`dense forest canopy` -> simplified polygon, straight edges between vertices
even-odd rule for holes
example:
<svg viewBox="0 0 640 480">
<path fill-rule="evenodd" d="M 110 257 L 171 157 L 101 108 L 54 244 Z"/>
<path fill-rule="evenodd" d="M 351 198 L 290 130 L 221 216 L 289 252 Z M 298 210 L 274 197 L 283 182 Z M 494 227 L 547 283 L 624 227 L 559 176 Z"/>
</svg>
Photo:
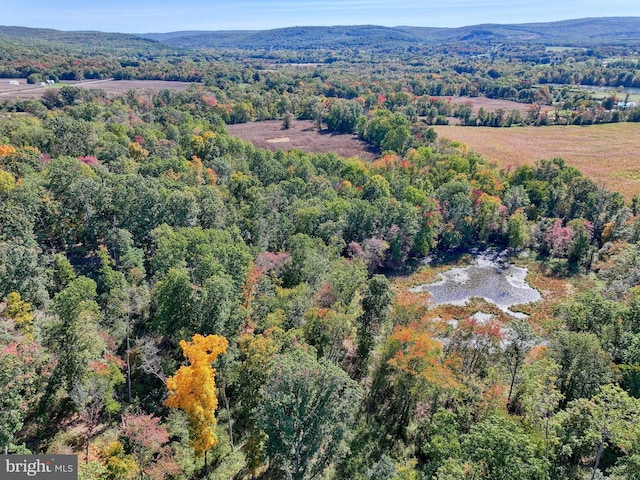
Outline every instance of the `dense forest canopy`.
<svg viewBox="0 0 640 480">
<path fill-rule="evenodd" d="M 640 86 L 638 54 L 627 45 L 598 42 L 579 48 L 550 49 L 541 44 L 482 35 L 433 45 L 391 45 L 374 53 L 340 40 L 341 48 L 279 49 L 186 49 L 132 36 L 46 31 L 25 40 L 22 29 L 0 28 L 1 77 L 57 82 L 37 98 L 0 97 L 0 444 L 9 453 L 78 453 L 82 479 L 170 478 L 245 479 L 631 479 L 640 476 L 640 202 L 604 188 L 559 158 L 542 159 L 535 165 L 500 169 L 461 144 L 438 138 L 431 126 L 458 118 L 461 124 L 505 126 L 639 121 L 640 111 L 629 99 L 598 99 L 569 85 Z M 545 300 L 518 308 L 518 319 L 477 298 L 466 306 L 432 306 L 426 293 L 412 293 L 409 287 L 435 279 L 452 259 L 463 262 L 475 248 L 501 250 L 528 268 Z M 268 151 L 227 134 L 226 124 L 282 119 L 283 132 L 297 119 L 313 120 L 318 131 L 357 135 L 378 151 L 374 161 L 296 150 Z M 62 81 L 100 78 L 184 80 L 194 83 L 186 91 L 141 89 L 115 94 Z M 445 95 L 498 97 L 531 105 L 530 113 L 476 112 L 440 98 Z M 416 36 L 418 31 L 362 27 L 373 35 Z M 473 314 L 480 311 L 493 314 L 486 322 Z"/>
</svg>

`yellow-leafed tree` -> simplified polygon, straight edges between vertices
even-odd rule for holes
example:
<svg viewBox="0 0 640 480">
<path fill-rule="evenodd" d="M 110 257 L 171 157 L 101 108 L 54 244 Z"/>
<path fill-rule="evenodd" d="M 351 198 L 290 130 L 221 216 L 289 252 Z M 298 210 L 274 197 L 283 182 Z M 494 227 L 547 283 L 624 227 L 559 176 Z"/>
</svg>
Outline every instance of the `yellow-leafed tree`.
<svg viewBox="0 0 640 480">
<path fill-rule="evenodd" d="M 200 456 L 217 444 L 217 440 L 214 430 L 216 419 L 214 413 L 218 405 L 215 383 L 215 370 L 211 365 L 219 355 L 225 353 L 228 345 L 226 338 L 222 336 L 214 335 L 203 336 L 196 333 L 191 342 L 181 341 L 180 345 L 190 365 L 180 367 L 174 376 L 167 379 L 167 387 L 170 395 L 164 404 L 169 407 L 182 409 L 188 415 L 191 444 L 197 455 Z"/>
<path fill-rule="evenodd" d="M 34 328 L 33 323 L 34 319 L 34 315 L 31 303 L 23 301 L 19 293 L 15 292 L 10 292 L 6 298 L 6 305 L 4 311 L 0 312 L 0 316 L 6 316 L 13 320 L 18 329 L 29 341 L 33 341 L 34 333 Z"/>
</svg>

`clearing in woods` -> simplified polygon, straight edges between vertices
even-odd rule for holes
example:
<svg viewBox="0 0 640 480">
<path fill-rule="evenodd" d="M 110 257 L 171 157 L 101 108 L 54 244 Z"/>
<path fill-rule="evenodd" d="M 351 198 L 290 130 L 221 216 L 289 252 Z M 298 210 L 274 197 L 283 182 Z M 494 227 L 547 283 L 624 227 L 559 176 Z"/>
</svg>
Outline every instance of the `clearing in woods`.
<svg viewBox="0 0 640 480">
<path fill-rule="evenodd" d="M 51 89 L 60 88 L 65 85 L 88 89 L 99 89 L 104 91 L 108 94 L 118 94 L 125 93 L 130 90 L 150 90 L 157 91 L 166 89 L 171 90 L 183 91 L 188 89 L 191 83 L 187 82 L 168 81 L 160 80 L 115 80 L 111 79 L 97 80 L 88 80 L 75 82 L 65 81 L 50 86 L 46 86 L 27 84 L 24 78 L 18 79 L 0 79 L 0 100 L 9 99 L 18 99 L 41 98 L 46 91 Z M 9 83 L 12 81 L 19 81 L 17 85 Z"/>
<path fill-rule="evenodd" d="M 500 109 L 504 110 L 507 115 L 514 110 L 518 110 L 524 117 L 533 106 L 533 104 L 524 103 L 507 100 L 495 99 L 484 97 L 470 97 L 449 96 L 445 97 L 435 97 L 455 105 L 469 105 L 472 109 L 473 115 L 477 115 L 481 107 L 487 112 L 494 112 Z M 550 111 L 554 107 L 543 105 L 541 109 L 543 111 Z M 455 118 L 450 118 L 449 121 L 455 121 Z"/>
<path fill-rule="evenodd" d="M 375 148 L 360 140 L 356 135 L 344 134 L 332 134 L 327 131 L 318 132 L 313 122 L 309 120 L 292 120 L 290 129 L 282 129 L 282 120 L 275 120 L 227 125 L 227 130 L 229 135 L 251 142 L 255 147 L 268 149 L 274 151 L 296 149 L 314 153 L 328 153 L 333 152 L 342 157 L 358 157 L 362 160 L 371 161 L 380 156 Z"/>
<path fill-rule="evenodd" d="M 640 153 L 637 140 L 640 136 L 640 123 L 616 123 L 611 124 L 584 126 L 514 127 L 509 128 L 442 126 L 434 127 L 440 138 L 445 138 L 466 144 L 490 162 L 496 162 L 502 169 L 526 164 L 534 165 L 537 160 L 560 157 L 606 188 L 618 191 L 628 198 L 640 194 Z M 312 121 L 298 120 L 292 122 L 292 128 L 284 131 L 280 120 L 231 125 L 227 126 L 229 134 L 251 142 L 257 147 L 278 150 L 298 149 L 318 153 L 334 152 L 343 157 L 356 157 L 370 161 L 380 156 L 378 151 L 353 135 L 335 135 L 325 132 L 318 132 Z M 138 89 L 159 90 L 163 89 L 186 90 L 191 83 L 184 82 L 127 80 L 120 81 L 106 80 L 69 83 L 82 88 L 101 89 L 112 95 Z M 483 106 L 488 112 L 501 108 L 507 111 L 517 108 L 524 114 L 530 105 L 506 101 L 481 98 L 444 97 L 447 101 L 471 105 L 475 114 Z M 39 98 L 47 89 L 54 88 L 26 84 L 26 79 L 19 79 L 20 85 L 9 84 L 11 79 L 5 79 L 0 86 L 0 98 Z"/>
<path fill-rule="evenodd" d="M 615 123 L 602 125 L 580 126 L 515 127 L 505 128 L 448 126 L 434 126 L 439 138 L 444 138 L 466 144 L 489 162 L 496 162 L 500 168 L 514 168 L 523 164 L 534 165 L 537 160 L 560 157 L 566 160 L 567 164 L 575 167 L 599 184 L 604 184 L 605 188 L 619 192 L 628 198 L 640 194 L 640 152 L 638 140 L 640 136 L 640 123 Z"/>
<path fill-rule="evenodd" d="M 560 157 L 605 188 L 619 192 L 628 198 L 640 194 L 640 152 L 638 141 L 640 137 L 640 123 L 617 123 L 611 124 L 584 126 L 514 127 L 507 128 L 444 126 L 434 126 L 439 137 L 466 144 L 488 161 L 497 163 L 500 168 L 513 168 L 526 164 L 533 165 L 539 160 Z M 298 149 L 311 152 L 324 153 L 333 152 L 344 157 L 356 156 L 364 160 L 373 160 L 381 154 L 354 135 L 334 135 L 324 132 L 318 132 L 311 121 L 295 120 L 289 130 L 282 129 L 282 121 L 265 121 L 226 126 L 229 134 L 251 142 L 257 147 L 278 150 Z"/>
</svg>

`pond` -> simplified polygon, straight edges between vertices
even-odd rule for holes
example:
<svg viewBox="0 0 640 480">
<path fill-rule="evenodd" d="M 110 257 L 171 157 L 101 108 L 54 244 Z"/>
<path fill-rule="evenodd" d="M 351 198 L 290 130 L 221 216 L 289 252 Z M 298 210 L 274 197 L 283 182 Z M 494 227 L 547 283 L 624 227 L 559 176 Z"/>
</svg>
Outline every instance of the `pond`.
<svg viewBox="0 0 640 480">
<path fill-rule="evenodd" d="M 443 304 L 464 305 L 473 297 L 480 297 L 495 305 L 508 314 L 520 318 L 525 318 L 525 314 L 510 311 L 509 307 L 520 304 L 524 304 L 537 301 L 541 299 L 539 292 L 528 285 L 526 278 L 528 269 L 518 267 L 504 261 L 502 255 L 491 252 L 477 255 L 469 266 L 462 268 L 453 268 L 441 274 L 441 280 L 435 283 L 419 285 L 410 290 L 414 292 L 429 292 L 433 301 L 437 305 Z"/>
</svg>

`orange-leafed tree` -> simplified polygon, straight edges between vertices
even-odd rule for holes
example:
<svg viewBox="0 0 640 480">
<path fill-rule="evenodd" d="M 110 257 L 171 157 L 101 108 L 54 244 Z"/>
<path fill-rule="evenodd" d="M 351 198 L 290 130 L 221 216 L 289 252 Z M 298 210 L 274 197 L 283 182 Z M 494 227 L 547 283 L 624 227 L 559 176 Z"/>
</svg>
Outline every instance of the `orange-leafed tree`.
<svg viewBox="0 0 640 480">
<path fill-rule="evenodd" d="M 191 445 L 197 455 L 201 456 L 218 443 L 214 430 L 216 419 L 214 414 L 218 404 L 215 382 L 215 370 L 211 365 L 218 356 L 226 352 L 228 343 L 225 337 L 216 335 L 203 336 L 197 333 L 190 342 L 182 340 L 180 345 L 189 364 L 179 368 L 175 375 L 167 379 L 167 387 L 170 395 L 165 402 L 166 406 L 184 410 L 188 417 Z"/>
<path fill-rule="evenodd" d="M 10 145 L 4 144 L 0 146 L 0 157 L 8 156 L 16 153 L 16 148 Z"/>
<path fill-rule="evenodd" d="M 437 322 L 424 318 L 405 325 L 397 325 L 386 341 L 382 351 L 382 361 L 378 370 L 374 375 L 367 409 L 389 435 L 398 439 L 406 438 L 410 419 L 427 411 L 421 406 L 430 406 L 429 411 L 433 412 L 437 410 L 438 404 L 456 391 L 465 388 L 460 384 L 455 372 L 457 368 L 457 360 L 445 357 L 443 345 L 437 338 L 441 337 L 443 326 Z"/>
<path fill-rule="evenodd" d="M 446 390 L 460 388 L 460 385 L 454 373 L 456 360 L 444 356 L 442 343 L 434 338 L 434 333 L 426 325 L 415 322 L 405 327 L 397 326 L 391 336 L 389 344 L 396 348 L 395 355 L 387 362 L 395 368 L 417 378 L 433 388 Z"/>
</svg>

